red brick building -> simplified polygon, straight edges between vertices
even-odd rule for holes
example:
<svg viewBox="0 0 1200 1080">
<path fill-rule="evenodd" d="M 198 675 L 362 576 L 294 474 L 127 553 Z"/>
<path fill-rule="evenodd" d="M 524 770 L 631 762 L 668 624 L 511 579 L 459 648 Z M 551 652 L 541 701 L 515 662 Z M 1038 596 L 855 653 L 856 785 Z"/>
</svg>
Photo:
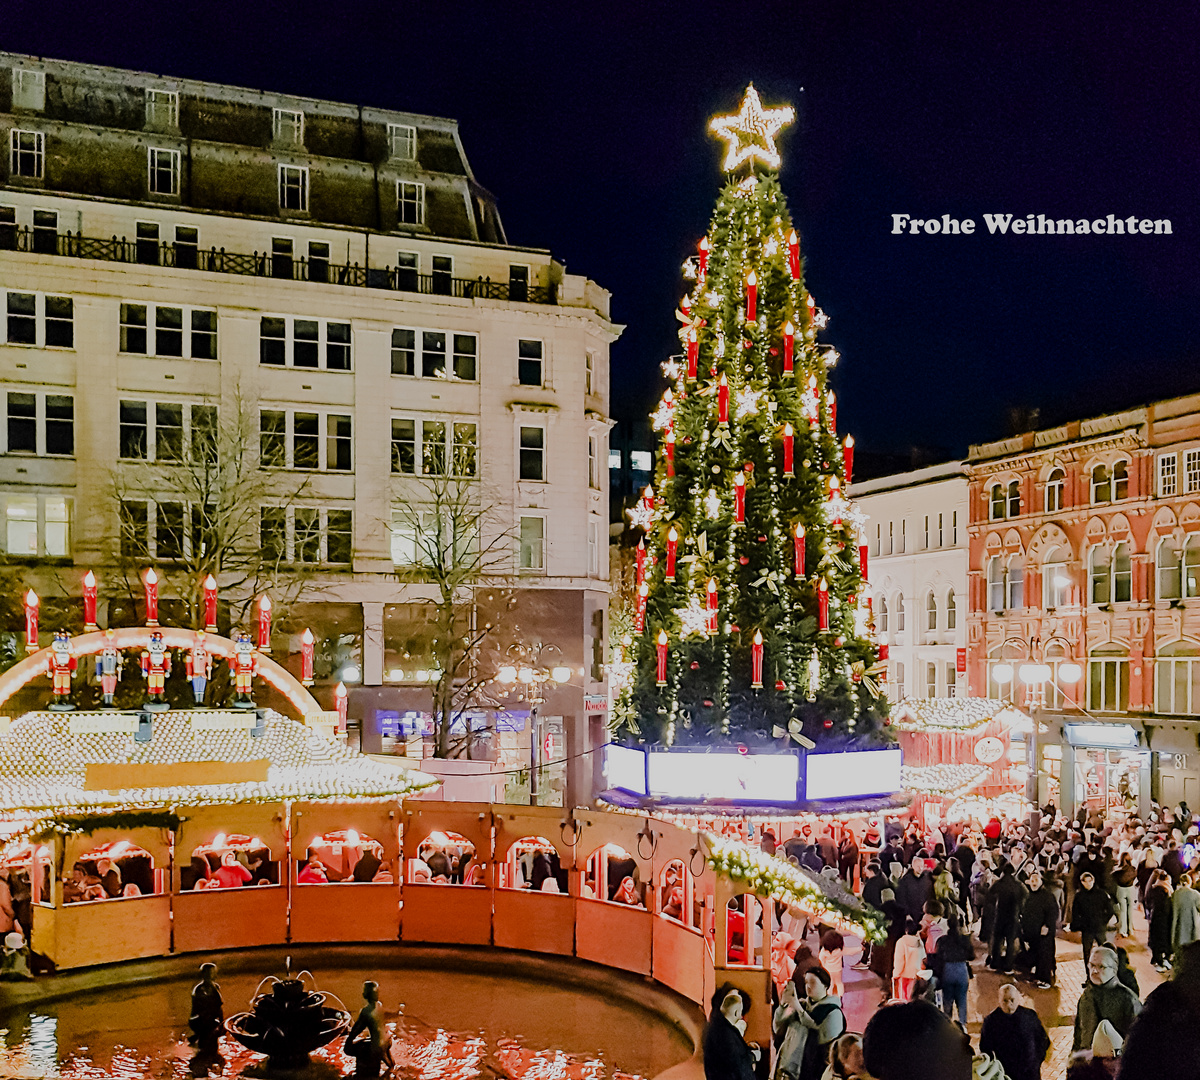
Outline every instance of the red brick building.
<svg viewBox="0 0 1200 1080">
<path fill-rule="evenodd" d="M 1065 809 L 1083 798 L 1096 805 L 1148 807 L 1148 801 L 1200 803 L 1200 534 L 1200 394 L 972 447 L 967 459 L 969 542 L 968 693 L 1038 706 L 1019 676 L 1021 663 L 1044 663 L 1049 668 L 1042 719 L 1049 729 L 1040 738 L 1040 800 L 1053 796 Z M 1078 665 L 1080 678 L 1072 683 L 1070 665 Z M 1063 775 L 1076 781 L 1058 788 Z"/>
</svg>

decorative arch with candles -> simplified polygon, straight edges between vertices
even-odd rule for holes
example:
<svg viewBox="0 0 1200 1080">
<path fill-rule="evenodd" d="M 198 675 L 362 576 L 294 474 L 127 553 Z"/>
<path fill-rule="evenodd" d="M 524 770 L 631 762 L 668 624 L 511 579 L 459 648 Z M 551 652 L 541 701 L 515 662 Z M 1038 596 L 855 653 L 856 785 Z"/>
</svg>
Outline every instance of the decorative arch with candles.
<svg viewBox="0 0 1200 1080">
<path fill-rule="evenodd" d="M 891 741 L 866 586 L 868 553 L 861 539 L 862 517 L 847 497 L 854 466 L 854 438 L 837 433 L 837 403 L 828 378 L 837 353 L 817 338 L 827 321 L 804 284 L 800 242 L 776 174 L 780 159 L 773 139 L 791 115 L 790 108 L 764 109 L 751 87 L 739 115 L 714 121 L 714 130 L 730 142 L 728 176 L 707 234 L 685 266 L 685 292 L 677 314 L 684 354 L 663 364 L 669 385 L 651 417 L 663 446 L 653 481 L 629 516 L 643 535 L 638 544 L 633 672 L 613 707 L 619 733 L 662 745 L 739 739 L 752 743 L 821 741 L 826 749 Z"/>
</svg>

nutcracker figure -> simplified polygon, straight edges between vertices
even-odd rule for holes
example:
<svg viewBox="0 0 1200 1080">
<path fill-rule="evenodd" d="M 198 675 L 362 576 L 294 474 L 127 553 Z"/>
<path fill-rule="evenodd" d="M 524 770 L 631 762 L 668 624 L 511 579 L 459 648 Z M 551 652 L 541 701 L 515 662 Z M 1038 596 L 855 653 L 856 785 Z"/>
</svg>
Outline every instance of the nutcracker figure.
<svg viewBox="0 0 1200 1080">
<path fill-rule="evenodd" d="M 96 659 L 96 671 L 101 684 L 103 704 L 105 708 L 114 708 L 114 696 L 122 665 L 121 655 L 115 643 L 115 631 L 109 628 L 105 633 L 104 647 Z"/>
<path fill-rule="evenodd" d="M 196 631 L 194 643 L 186 658 L 187 676 L 191 682 L 196 706 L 204 703 L 207 681 L 211 678 L 212 658 L 208 650 L 204 631 Z"/>
<path fill-rule="evenodd" d="M 234 653 L 232 661 L 235 677 L 235 686 L 238 705 L 251 708 L 254 704 L 252 696 L 252 683 L 257 664 L 257 656 L 252 640 L 245 631 L 238 633 L 234 643 Z"/>
<path fill-rule="evenodd" d="M 165 645 L 161 631 L 152 631 L 148 648 L 141 653 L 141 666 L 148 683 L 149 703 L 166 705 L 164 693 L 165 679 L 171 672 L 171 656 Z"/>
<path fill-rule="evenodd" d="M 78 664 L 73 652 L 70 637 L 65 631 L 61 630 L 55 633 L 50 649 L 48 668 L 53 684 L 54 703 L 51 707 L 57 710 L 66 710 L 74 707 L 69 700 L 71 689 L 71 681 Z"/>
</svg>

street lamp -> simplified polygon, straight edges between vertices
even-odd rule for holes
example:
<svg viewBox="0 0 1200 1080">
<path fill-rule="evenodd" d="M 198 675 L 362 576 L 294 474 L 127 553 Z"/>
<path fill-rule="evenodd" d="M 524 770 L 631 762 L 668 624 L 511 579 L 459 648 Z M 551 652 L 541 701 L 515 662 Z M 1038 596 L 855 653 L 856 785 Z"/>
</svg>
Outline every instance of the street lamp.
<svg viewBox="0 0 1200 1080">
<path fill-rule="evenodd" d="M 496 678 L 501 684 L 514 688 L 520 683 L 521 694 L 530 705 L 530 805 L 538 804 L 539 744 L 537 726 L 538 707 L 545 702 L 545 687 L 553 685 L 560 686 L 570 681 L 571 668 L 562 663 L 562 653 L 558 646 L 546 643 L 532 645 L 514 644 L 507 651 L 508 658 L 517 661 L 500 667 Z M 552 658 L 555 653 L 560 663 L 552 665 L 543 662 L 543 655 Z"/>
</svg>

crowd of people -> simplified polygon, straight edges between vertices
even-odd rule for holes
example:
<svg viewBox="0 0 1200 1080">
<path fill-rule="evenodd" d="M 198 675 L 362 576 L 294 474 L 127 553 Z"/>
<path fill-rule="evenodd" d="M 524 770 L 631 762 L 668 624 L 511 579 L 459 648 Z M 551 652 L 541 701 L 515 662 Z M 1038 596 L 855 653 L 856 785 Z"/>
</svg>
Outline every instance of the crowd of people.
<svg viewBox="0 0 1200 1080">
<path fill-rule="evenodd" d="M 842 1004 L 843 937 L 777 904 L 771 963 L 774 993 L 773 1052 L 742 1057 L 729 1032 L 744 1029 L 747 999 L 728 986 L 716 994 L 705 1057 L 709 1080 L 725 1079 L 731 1054 L 762 1077 L 769 1066 L 774 1080 L 892 1080 L 911 1076 L 982 1077 L 1038 1080 L 1051 1042 L 1035 1010 L 1026 1005 L 1018 980 L 1049 990 L 1056 984 L 1059 931 L 1076 931 L 1087 975 L 1074 1020 L 1073 1054 L 1068 1077 L 1200 1077 L 1200 828 L 1196 817 L 1184 806 L 1111 822 L 1092 810 L 1067 819 L 1050 804 L 1025 819 L 932 827 L 888 822 L 875 837 L 829 827 L 799 831 L 781 843 L 772 830 L 762 834 L 761 847 L 816 876 L 854 890 L 887 918 L 886 940 L 865 946 L 855 968 L 880 976 L 881 1006 L 861 1036 L 847 1030 Z M 968 987 L 981 965 L 1005 976 L 995 1009 L 984 1017 L 977 1050 L 966 1036 Z M 1173 977 L 1144 1001 L 1128 956 L 1138 910 L 1145 918 L 1153 967 Z M 1194 1049 L 1191 1060 L 1163 1042 L 1172 1018 L 1188 1015 L 1188 1031 L 1178 1036 Z M 912 1059 L 937 1050 L 949 1071 L 939 1072 Z M 1156 1063 L 1171 1059 L 1177 1071 L 1160 1072 Z M 816 952 L 806 939 L 816 930 Z"/>
</svg>

